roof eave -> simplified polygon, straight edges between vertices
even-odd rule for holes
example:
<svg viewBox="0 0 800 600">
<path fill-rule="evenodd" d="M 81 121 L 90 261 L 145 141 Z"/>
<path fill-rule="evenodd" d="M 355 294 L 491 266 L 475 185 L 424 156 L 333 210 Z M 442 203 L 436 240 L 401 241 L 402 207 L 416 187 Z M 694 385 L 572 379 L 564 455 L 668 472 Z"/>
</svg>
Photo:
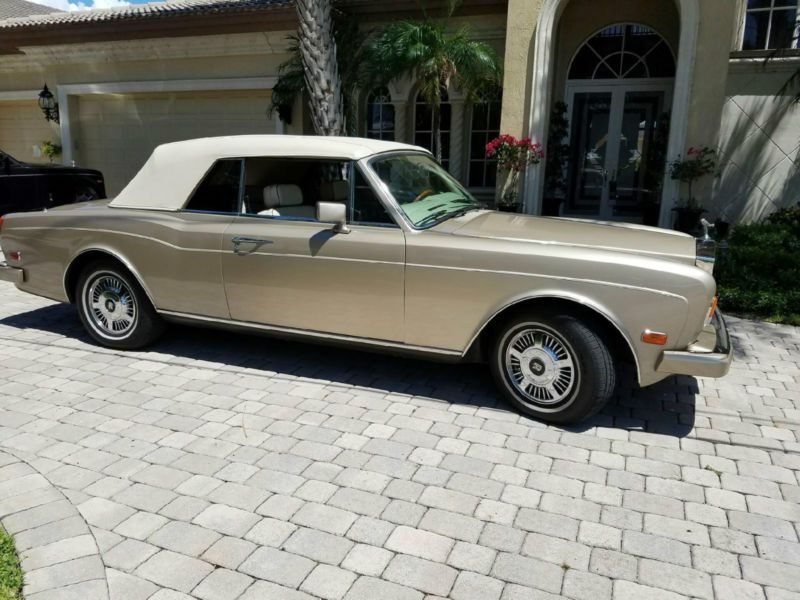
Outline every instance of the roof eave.
<svg viewBox="0 0 800 600">
<path fill-rule="evenodd" d="M 76 22 L 61 22 L 34 24 L 0 29 L 0 54 L 14 54 L 24 47 L 171 37 L 183 37 L 264 31 L 294 31 L 297 26 L 296 12 L 292 5 L 276 5 L 238 10 L 212 11 L 197 14 L 175 13 L 148 13 L 138 16 L 107 20 Z M 394 18 L 417 18 L 421 15 L 418 0 L 394 0 L 390 2 L 370 0 L 344 0 L 339 4 L 365 21 L 385 21 L 388 13 Z M 457 11 L 457 16 L 504 13 L 507 8 L 507 0 L 464 0 Z M 430 7 L 434 14 L 439 4 L 444 5 L 444 0 L 434 0 Z"/>
</svg>

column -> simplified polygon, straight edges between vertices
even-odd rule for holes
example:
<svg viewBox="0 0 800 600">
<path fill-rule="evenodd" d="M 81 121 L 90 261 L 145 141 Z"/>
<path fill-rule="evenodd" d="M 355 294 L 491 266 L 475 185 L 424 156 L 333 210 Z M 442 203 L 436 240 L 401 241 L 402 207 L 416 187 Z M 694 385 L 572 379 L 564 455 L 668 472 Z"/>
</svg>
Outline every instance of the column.
<svg viewBox="0 0 800 600">
<path fill-rule="evenodd" d="M 395 114 L 395 141 L 400 142 L 409 142 L 409 133 L 407 130 L 407 119 L 408 103 L 405 101 L 392 101 Z"/>
<path fill-rule="evenodd" d="M 449 170 L 451 174 L 458 180 L 463 182 L 465 176 L 464 169 L 465 110 L 465 101 L 456 99 L 450 101 L 451 107 L 451 117 L 450 152 L 449 159 L 450 163 Z"/>
</svg>

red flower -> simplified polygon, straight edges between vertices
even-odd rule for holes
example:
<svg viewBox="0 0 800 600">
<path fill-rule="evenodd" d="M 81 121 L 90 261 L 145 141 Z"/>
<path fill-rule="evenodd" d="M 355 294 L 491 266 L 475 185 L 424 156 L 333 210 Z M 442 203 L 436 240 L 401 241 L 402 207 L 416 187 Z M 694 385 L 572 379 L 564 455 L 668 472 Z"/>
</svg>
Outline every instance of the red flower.
<svg viewBox="0 0 800 600">
<path fill-rule="evenodd" d="M 690 147 L 687 153 L 688 156 L 693 156 L 698 154 L 699 152 L 699 150 L 698 149 L 694 147 Z"/>
</svg>

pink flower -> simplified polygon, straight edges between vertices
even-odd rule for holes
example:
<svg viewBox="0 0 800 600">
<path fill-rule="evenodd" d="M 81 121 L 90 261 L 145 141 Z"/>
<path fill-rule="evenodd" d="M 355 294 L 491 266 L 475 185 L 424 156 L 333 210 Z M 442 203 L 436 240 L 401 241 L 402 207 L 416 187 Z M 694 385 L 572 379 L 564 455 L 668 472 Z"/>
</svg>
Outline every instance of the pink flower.
<svg viewBox="0 0 800 600">
<path fill-rule="evenodd" d="M 694 147 L 690 147 L 687 153 L 688 156 L 693 156 L 699 154 L 699 150 L 698 149 Z"/>
</svg>

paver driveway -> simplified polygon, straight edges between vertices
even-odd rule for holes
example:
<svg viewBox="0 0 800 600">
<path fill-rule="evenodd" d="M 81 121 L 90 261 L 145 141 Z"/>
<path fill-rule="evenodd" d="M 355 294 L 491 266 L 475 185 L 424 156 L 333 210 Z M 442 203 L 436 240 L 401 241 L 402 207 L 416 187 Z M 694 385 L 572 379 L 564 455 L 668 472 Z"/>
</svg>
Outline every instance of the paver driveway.
<svg viewBox="0 0 800 600">
<path fill-rule="evenodd" d="M 440 596 L 467 600 L 569 598 L 800 598 L 800 443 L 800 333 L 793 328 L 730 320 L 738 356 L 730 376 L 720 381 L 677 378 L 643 391 L 624 384 L 613 404 L 591 422 L 566 430 L 523 419 L 497 400 L 483 368 L 433 364 L 196 329 L 174 328 L 151 352 L 121 353 L 89 345 L 72 308 L 22 294 L 0 283 L 0 511 L 22 550 L 30 598 L 157 600 L 188 598 L 265 600 L 315 597 L 381 600 Z"/>
</svg>

